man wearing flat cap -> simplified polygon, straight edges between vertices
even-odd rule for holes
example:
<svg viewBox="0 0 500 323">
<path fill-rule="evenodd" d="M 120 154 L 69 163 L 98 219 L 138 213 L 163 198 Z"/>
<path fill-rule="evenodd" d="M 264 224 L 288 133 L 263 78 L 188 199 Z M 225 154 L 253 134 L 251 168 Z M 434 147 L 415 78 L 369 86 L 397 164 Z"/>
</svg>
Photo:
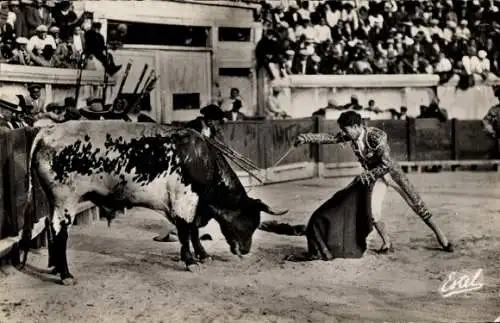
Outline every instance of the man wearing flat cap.
<svg viewBox="0 0 500 323">
<path fill-rule="evenodd" d="M 50 35 L 48 35 L 48 29 L 46 25 L 41 25 L 36 28 L 36 34 L 29 39 L 27 46 L 27 51 L 32 55 L 36 57 L 41 56 L 44 48 L 49 44 L 55 51 L 56 45 L 54 38 Z"/>
<path fill-rule="evenodd" d="M 25 65 L 31 65 L 31 57 L 27 50 L 28 39 L 24 37 L 18 37 L 16 40 L 16 45 L 13 51 L 12 52 L 13 56 L 8 60 L 8 63 L 12 64 Z"/>
<path fill-rule="evenodd" d="M 20 104 L 19 104 L 23 111 L 30 114 L 34 121 L 35 121 L 45 116 L 45 101 L 43 97 L 42 99 L 41 93 L 42 85 L 37 83 L 33 83 L 28 85 L 28 90 L 29 94 L 24 96 L 19 96 L 20 100 Z"/>
</svg>

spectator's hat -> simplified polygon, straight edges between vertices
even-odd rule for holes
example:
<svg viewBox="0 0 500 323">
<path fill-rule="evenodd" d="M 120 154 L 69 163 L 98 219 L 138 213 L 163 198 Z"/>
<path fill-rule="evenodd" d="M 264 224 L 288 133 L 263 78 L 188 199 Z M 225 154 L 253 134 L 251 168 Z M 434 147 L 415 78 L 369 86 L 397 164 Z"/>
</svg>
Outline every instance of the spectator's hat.
<svg viewBox="0 0 500 323">
<path fill-rule="evenodd" d="M 464 19 L 463 18 L 460 22 L 460 25 L 463 26 L 467 26 L 468 25 L 468 21 Z"/>
<path fill-rule="evenodd" d="M 321 59 L 318 55 L 314 54 L 311 58 L 312 58 L 313 62 L 318 63 L 322 60 Z"/>
<path fill-rule="evenodd" d="M 52 26 L 51 28 L 50 26 L 49 32 L 54 33 L 59 33 L 60 29 L 56 26 Z"/>
<path fill-rule="evenodd" d="M 351 100 L 358 100 L 358 98 L 356 94 L 352 94 L 354 95 L 351 95 Z"/>
<path fill-rule="evenodd" d="M 390 38 L 388 39 L 387 40 L 387 44 L 394 44 L 394 39 Z"/>
<path fill-rule="evenodd" d="M 23 37 L 20 37 L 16 38 L 16 43 L 19 44 L 27 44 L 29 40 L 27 38 Z"/>
<path fill-rule="evenodd" d="M 308 50 L 306 49 L 301 49 L 299 53 L 301 54 L 299 55 L 305 56 L 309 56 L 310 54 Z"/>
<path fill-rule="evenodd" d="M 30 84 L 29 84 L 27 88 L 28 88 L 28 91 L 30 91 L 34 89 L 38 89 L 36 88 L 41 89 L 42 87 L 42 85 L 38 83 L 32 83 Z"/>
<path fill-rule="evenodd" d="M 498 13 L 499 9 L 497 6 L 492 6 L 491 9 L 491 11 L 496 13 L 497 11 Z"/>
<path fill-rule="evenodd" d="M 220 107 L 214 104 L 209 104 L 201 109 L 200 112 L 205 118 L 212 120 L 222 120 L 225 118 L 225 114 L 220 108 Z"/>
<path fill-rule="evenodd" d="M 403 39 L 403 34 L 399 32 L 397 34 L 396 32 L 395 39 L 399 40 Z"/>
<path fill-rule="evenodd" d="M 283 21 L 281 22 L 280 23 L 280 24 L 282 28 L 289 28 L 289 24 L 287 22 Z"/>
<path fill-rule="evenodd" d="M 404 41 L 407 46 L 412 46 L 414 44 L 414 40 L 411 38 L 406 38 L 405 41 Z"/>
<path fill-rule="evenodd" d="M 85 112 L 93 114 L 97 114 L 102 115 L 108 113 L 108 110 L 105 110 L 102 98 L 95 97 L 91 97 L 87 99 L 87 107 L 82 108 Z"/>
<path fill-rule="evenodd" d="M 438 25 L 439 24 L 439 20 L 435 18 L 434 18 L 430 20 L 430 23 L 433 25 Z"/>
<path fill-rule="evenodd" d="M 473 0 L 472 3 L 472 5 L 476 6 L 480 6 L 480 1 L 478 0 Z"/>
<path fill-rule="evenodd" d="M 342 4 L 343 6 L 348 7 L 349 7 L 349 6 L 353 8 L 355 7 L 355 2 L 353 1 L 349 0 L 347 1 L 343 1 Z"/>
<path fill-rule="evenodd" d="M 452 29 L 457 27 L 457 25 L 455 21 L 453 20 L 449 20 L 447 21 L 447 25 L 449 28 L 453 28 Z"/>
<path fill-rule="evenodd" d="M 46 26 L 42 24 L 43 25 L 39 25 L 36 29 L 37 32 L 48 32 L 48 30 L 47 26 Z"/>
<path fill-rule="evenodd" d="M 292 50 L 287 50 L 286 53 L 288 56 L 294 56 L 295 52 Z"/>
<path fill-rule="evenodd" d="M 487 55 L 486 51 L 482 50 L 481 49 L 478 53 L 478 57 L 482 59 L 486 58 L 487 56 Z"/>
<path fill-rule="evenodd" d="M 314 37 L 310 36 L 308 36 L 305 38 L 305 42 L 308 43 L 313 43 L 315 41 Z"/>
<path fill-rule="evenodd" d="M 59 112 L 59 113 L 63 111 L 66 107 L 63 105 L 59 103 L 53 102 L 54 103 L 49 103 L 45 108 L 47 112 Z"/>
</svg>

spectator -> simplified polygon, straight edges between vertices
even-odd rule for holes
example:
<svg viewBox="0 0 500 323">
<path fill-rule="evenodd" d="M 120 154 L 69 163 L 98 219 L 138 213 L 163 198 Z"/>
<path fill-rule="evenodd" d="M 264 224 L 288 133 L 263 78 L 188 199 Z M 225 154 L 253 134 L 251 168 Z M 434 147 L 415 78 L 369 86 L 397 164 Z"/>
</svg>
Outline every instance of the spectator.
<svg viewBox="0 0 500 323">
<path fill-rule="evenodd" d="M 375 101 L 372 99 L 371 98 L 368 102 L 368 107 L 365 109 L 368 111 L 373 112 L 378 114 L 379 113 L 383 112 L 383 110 L 377 107 L 376 108 Z"/>
<path fill-rule="evenodd" d="M 247 119 L 246 115 L 239 111 L 242 107 L 242 103 L 241 100 L 237 99 L 233 102 L 233 106 L 231 111 L 226 112 L 226 119 L 230 120 L 231 121 L 240 121 L 245 120 Z"/>
<path fill-rule="evenodd" d="M 27 50 L 28 39 L 24 37 L 18 37 L 16 40 L 16 46 L 13 50 L 12 53 L 13 54 L 11 58 L 9 59 L 8 63 L 12 64 L 25 65 L 31 65 L 31 57 L 28 51 Z"/>
<path fill-rule="evenodd" d="M 57 26 L 53 26 L 49 28 L 49 35 L 52 36 L 55 42 L 56 46 L 60 43 L 61 39 L 60 38 L 60 30 Z"/>
<path fill-rule="evenodd" d="M 115 74 L 121 67 L 121 65 L 115 65 L 112 55 L 109 54 L 107 50 L 106 45 L 104 38 L 100 32 L 102 25 L 100 22 L 92 22 L 92 28 L 85 33 L 85 47 L 84 49 L 87 56 L 92 56 L 96 58 L 103 66 L 106 72 L 111 76 Z"/>
<path fill-rule="evenodd" d="M 24 111 L 30 114 L 34 121 L 35 121 L 43 117 L 45 112 L 45 100 L 41 97 L 41 93 L 42 85 L 35 83 L 28 86 L 28 90 L 29 94 L 25 96 L 20 96 L 20 105 L 23 110 Z"/>
<path fill-rule="evenodd" d="M 221 106 L 222 111 L 226 112 L 225 113 L 233 110 L 234 102 L 237 100 L 239 100 L 242 106 L 238 108 L 245 111 L 245 105 L 243 100 L 240 95 L 240 90 L 237 88 L 231 88 L 229 97 L 224 100 Z"/>
<path fill-rule="evenodd" d="M 26 7 L 25 12 L 28 36 L 30 37 L 39 31 L 37 28 L 41 25 L 48 26 L 52 24 L 53 20 L 51 15 L 49 11 L 45 5 L 45 0 L 33 0 L 33 5 Z"/>
<path fill-rule="evenodd" d="M 344 109 L 347 109 L 358 110 L 358 111 L 363 109 L 363 108 L 359 103 L 359 101 L 357 95 L 352 95 L 350 99 L 350 102 L 345 105 L 344 104 Z"/>
<path fill-rule="evenodd" d="M 53 12 L 53 16 L 55 23 L 60 29 L 61 36 L 64 37 L 69 35 L 73 33 L 72 29 L 76 26 L 82 22 L 78 18 L 74 11 L 71 10 L 71 5 L 70 1 L 65 0 L 60 2 L 59 6 L 55 8 Z"/>
<path fill-rule="evenodd" d="M 41 25 L 36 28 L 36 35 L 32 36 L 29 40 L 27 46 L 27 50 L 31 55 L 33 60 L 42 56 L 42 52 L 47 45 L 51 46 L 55 51 L 56 45 L 55 41 L 51 35 L 48 35 L 48 29 L 45 25 Z"/>
<path fill-rule="evenodd" d="M 73 35 L 70 34 L 65 36 L 57 46 L 54 56 L 54 67 L 65 68 L 71 68 L 75 69 L 78 68 L 79 55 L 74 45 L 73 39 Z"/>
<path fill-rule="evenodd" d="M 266 119 L 270 120 L 277 119 L 283 119 L 287 117 L 288 116 L 287 114 L 282 107 L 279 99 L 280 89 L 276 87 L 272 87 L 272 92 L 267 101 L 265 111 Z"/>
<path fill-rule="evenodd" d="M 51 67 L 55 66 L 55 61 L 54 54 L 55 50 L 54 49 L 51 45 L 47 44 L 43 49 L 41 55 L 36 56 L 32 56 L 33 64 L 33 65 L 38 66 L 47 67 Z"/>
<path fill-rule="evenodd" d="M 82 30 L 81 31 L 81 27 L 77 26 L 75 26 L 73 30 L 73 37 L 72 35 L 73 40 L 73 44 L 77 54 L 80 55 L 82 54 L 85 46 L 85 43 Z"/>
</svg>

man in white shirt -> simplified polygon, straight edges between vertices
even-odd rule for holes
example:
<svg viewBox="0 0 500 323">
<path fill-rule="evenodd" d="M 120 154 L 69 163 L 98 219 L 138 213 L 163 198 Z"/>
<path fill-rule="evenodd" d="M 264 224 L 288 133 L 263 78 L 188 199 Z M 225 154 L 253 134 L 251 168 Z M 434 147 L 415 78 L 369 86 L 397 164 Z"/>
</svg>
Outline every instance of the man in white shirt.
<svg viewBox="0 0 500 323">
<path fill-rule="evenodd" d="M 444 53 L 441 52 L 439 55 L 439 60 L 436 65 L 435 68 L 435 72 L 437 73 L 441 73 L 450 72 L 452 69 L 452 64 L 450 60 L 446 57 Z"/>
<path fill-rule="evenodd" d="M 82 35 L 82 31 L 80 27 L 79 26 L 75 26 L 73 32 L 73 44 L 77 52 L 80 54 L 83 52 L 84 46 Z"/>
<path fill-rule="evenodd" d="M 27 51 L 32 54 L 39 57 L 42 53 L 42 51 L 46 45 L 50 45 L 55 51 L 56 45 L 54 38 L 50 35 L 48 35 L 48 29 L 45 25 L 41 25 L 36 28 L 36 35 L 32 36 L 29 40 L 27 46 Z"/>
<path fill-rule="evenodd" d="M 321 21 L 319 25 L 314 26 L 314 29 L 316 33 L 316 39 L 318 43 L 322 43 L 328 41 L 328 40 L 332 40 L 331 31 L 330 27 L 326 24 L 326 20 L 323 18 L 321 18 Z"/>
<path fill-rule="evenodd" d="M 276 87 L 272 87 L 272 93 L 269 97 L 266 103 L 265 110 L 265 114 L 266 119 L 270 120 L 277 119 L 283 119 L 287 117 L 288 116 L 286 112 L 282 109 L 280 100 L 279 99 L 280 89 Z"/>
</svg>

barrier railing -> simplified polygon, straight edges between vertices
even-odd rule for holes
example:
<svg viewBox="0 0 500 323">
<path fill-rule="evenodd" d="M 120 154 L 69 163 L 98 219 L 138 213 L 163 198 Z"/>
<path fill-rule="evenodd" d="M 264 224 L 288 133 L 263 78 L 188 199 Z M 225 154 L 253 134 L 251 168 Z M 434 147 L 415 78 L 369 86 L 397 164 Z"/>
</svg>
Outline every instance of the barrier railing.
<svg viewBox="0 0 500 323">
<path fill-rule="evenodd" d="M 238 122 L 229 122 L 224 125 L 225 142 L 242 154 L 248 157 L 261 167 L 268 183 L 319 176 L 336 176 L 349 175 L 359 172 L 359 164 L 351 150 L 344 145 L 307 145 L 298 147 L 276 167 L 272 167 L 276 161 L 291 145 L 296 135 L 301 132 L 334 132 L 339 131 L 336 121 L 317 117 L 289 120 Z M 452 164 L 456 165 L 477 164 L 498 164 L 498 143 L 483 132 L 481 120 L 460 120 L 454 119 L 444 122 L 433 119 L 410 119 L 406 120 L 369 120 L 366 125 L 381 128 L 387 133 L 393 156 L 404 166 L 432 164 Z M 237 172 L 247 185 L 258 184 L 241 171 Z"/>
</svg>

